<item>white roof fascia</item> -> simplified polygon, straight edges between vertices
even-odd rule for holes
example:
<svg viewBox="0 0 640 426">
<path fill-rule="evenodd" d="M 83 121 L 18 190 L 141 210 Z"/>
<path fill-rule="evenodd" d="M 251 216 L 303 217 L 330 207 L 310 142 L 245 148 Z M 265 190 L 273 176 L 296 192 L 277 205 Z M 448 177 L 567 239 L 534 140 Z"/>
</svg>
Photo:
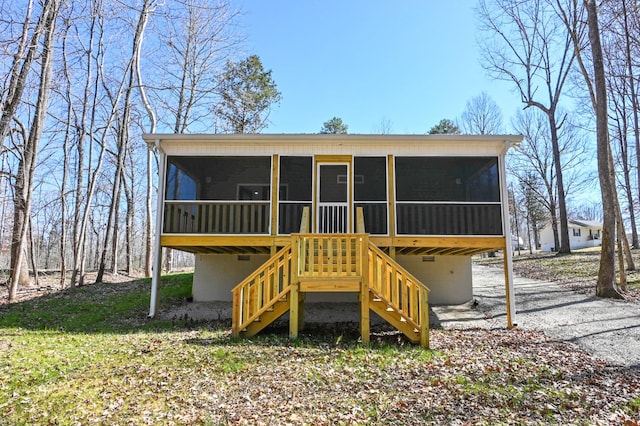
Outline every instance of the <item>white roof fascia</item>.
<svg viewBox="0 0 640 426">
<path fill-rule="evenodd" d="M 400 155 L 467 156 L 498 155 L 505 153 L 508 149 L 519 144 L 522 139 L 521 135 L 366 135 L 354 134 L 348 135 L 306 134 L 146 134 L 142 137 L 149 145 L 155 144 L 170 155 L 244 155 L 263 155 L 276 153 L 291 154 L 352 154 L 356 155 L 393 153 Z"/>
</svg>

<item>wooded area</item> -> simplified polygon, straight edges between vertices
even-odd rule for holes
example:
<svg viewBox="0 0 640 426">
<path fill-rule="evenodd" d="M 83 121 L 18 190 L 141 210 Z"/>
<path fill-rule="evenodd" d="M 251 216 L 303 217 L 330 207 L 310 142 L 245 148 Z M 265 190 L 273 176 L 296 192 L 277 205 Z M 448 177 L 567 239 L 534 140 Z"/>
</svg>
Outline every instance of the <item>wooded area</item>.
<svg viewBox="0 0 640 426">
<path fill-rule="evenodd" d="M 269 107 L 281 97 L 269 71 L 264 70 L 258 56 L 238 58 L 242 36 L 236 29 L 239 12 L 229 1 L 190 0 L 166 2 L 151 0 L 125 2 L 96 0 L 78 2 L 25 0 L 0 4 L 0 60 L 2 117 L 0 123 L 0 268 L 9 272 L 10 298 L 14 298 L 19 284 L 27 282 L 30 270 L 37 283 L 39 270 L 60 270 L 60 285 L 73 287 L 84 283 L 86 270 L 97 270 L 97 282 L 106 272 L 131 274 L 135 270 L 150 276 L 155 158 L 139 136 L 146 132 L 182 133 L 186 132 L 257 131 L 265 127 Z"/>
<path fill-rule="evenodd" d="M 257 55 L 243 55 L 243 35 L 238 30 L 240 13 L 231 0 L 107 1 L 19 0 L 0 4 L 0 209 L 0 264 L 13 298 L 20 284 L 44 270 L 60 271 L 60 286 L 83 285 L 87 270 L 97 270 L 97 281 L 106 273 L 151 273 L 156 159 L 139 135 L 154 132 L 181 133 L 260 132 L 266 127 L 269 108 L 281 99 L 270 70 L 265 70 Z M 494 78 L 509 81 L 524 106 L 510 125 L 505 127 L 495 105 L 486 93 L 470 100 L 458 126 L 464 133 L 520 133 L 526 136 L 521 149 L 509 158 L 514 215 L 524 233 L 536 234 L 545 222 L 551 221 L 559 252 L 569 252 L 567 218 L 572 214 L 605 221 L 603 266 L 608 266 L 598 285 L 617 292 L 613 263 L 615 235 L 631 237 L 618 239 L 619 254 L 640 247 L 636 226 L 640 193 L 640 130 L 638 83 L 640 60 L 640 6 L 633 0 L 605 0 L 598 5 L 588 0 L 479 0 L 478 12 L 483 65 Z M 594 188 L 596 163 L 586 167 L 595 154 L 596 123 L 598 128 L 598 176 L 604 202 L 596 211 L 569 205 L 572 195 Z M 617 270 L 636 268 L 628 253 Z M 387 133 L 391 123 L 383 123 L 380 133 Z"/>
<path fill-rule="evenodd" d="M 570 253 L 568 226 L 569 212 L 567 201 L 570 195 L 594 189 L 596 179 L 587 163 L 596 155 L 598 180 L 602 202 L 591 220 L 603 220 L 602 249 L 597 295 L 609 297 L 622 297 L 619 292 L 625 286 L 624 269 L 635 269 L 626 232 L 631 233 L 631 246 L 639 248 L 636 226 L 637 198 L 640 194 L 639 180 L 632 177 L 632 170 L 640 171 L 640 134 L 638 120 L 637 70 L 639 57 L 640 9 L 637 3 L 629 0 L 596 2 L 589 0 L 537 0 L 526 2 L 511 0 L 481 0 L 478 13 L 482 32 L 483 65 L 494 77 L 510 82 L 521 99 L 523 110 L 513 122 L 514 131 L 526 136 L 522 147 L 510 160 L 510 170 L 516 179 L 513 195 L 513 217 L 525 217 L 525 229 L 533 234 L 537 246 L 537 234 L 542 225 L 550 221 L 554 234 L 555 246 L 559 253 Z M 615 245 L 617 240 L 619 284 L 616 280 Z M 575 209 L 572 216 L 585 218 L 587 211 Z"/>
</svg>

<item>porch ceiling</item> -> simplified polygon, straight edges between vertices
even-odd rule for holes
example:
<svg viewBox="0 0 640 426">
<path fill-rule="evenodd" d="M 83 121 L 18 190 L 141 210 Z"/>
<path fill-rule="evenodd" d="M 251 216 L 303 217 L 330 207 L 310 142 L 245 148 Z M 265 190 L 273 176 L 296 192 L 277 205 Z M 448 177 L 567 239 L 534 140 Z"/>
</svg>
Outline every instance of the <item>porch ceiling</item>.
<svg viewBox="0 0 640 426">
<path fill-rule="evenodd" d="M 270 254 L 270 247 L 258 246 L 190 246 L 192 245 L 184 246 L 177 246 L 173 245 L 171 246 L 165 246 L 165 247 L 183 251 L 195 254 L 266 254 Z"/>
</svg>

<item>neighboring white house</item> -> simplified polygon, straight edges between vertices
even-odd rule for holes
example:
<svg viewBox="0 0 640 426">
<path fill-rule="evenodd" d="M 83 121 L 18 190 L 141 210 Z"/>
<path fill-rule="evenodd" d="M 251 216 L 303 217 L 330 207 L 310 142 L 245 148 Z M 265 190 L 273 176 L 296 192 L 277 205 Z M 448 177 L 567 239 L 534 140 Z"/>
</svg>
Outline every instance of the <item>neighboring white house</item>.
<svg viewBox="0 0 640 426">
<path fill-rule="evenodd" d="M 571 250 L 592 247 L 601 246 L 602 223 L 594 221 L 568 219 L 569 237 L 569 241 Z M 542 251 L 556 251 L 557 249 L 554 242 L 553 231 L 550 223 L 540 230 L 540 245 Z"/>
</svg>

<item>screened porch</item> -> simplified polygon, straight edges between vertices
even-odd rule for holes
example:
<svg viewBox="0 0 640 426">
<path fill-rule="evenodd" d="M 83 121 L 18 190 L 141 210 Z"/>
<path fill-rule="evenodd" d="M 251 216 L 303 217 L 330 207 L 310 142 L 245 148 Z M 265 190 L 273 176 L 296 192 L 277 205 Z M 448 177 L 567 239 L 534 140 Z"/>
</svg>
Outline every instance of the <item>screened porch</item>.
<svg viewBox="0 0 640 426">
<path fill-rule="evenodd" d="M 357 208 L 362 206 L 367 233 L 375 236 L 503 236 L 500 182 L 497 157 L 356 156 L 323 161 L 313 156 L 274 156 L 168 156 L 167 163 L 163 223 L 163 234 L 194 234 L 248 236 L 289 235 L 298 231 L 303 209 L 309 206 L 314 232 L 354 232 L 351 225 Z"/>
</svg>

